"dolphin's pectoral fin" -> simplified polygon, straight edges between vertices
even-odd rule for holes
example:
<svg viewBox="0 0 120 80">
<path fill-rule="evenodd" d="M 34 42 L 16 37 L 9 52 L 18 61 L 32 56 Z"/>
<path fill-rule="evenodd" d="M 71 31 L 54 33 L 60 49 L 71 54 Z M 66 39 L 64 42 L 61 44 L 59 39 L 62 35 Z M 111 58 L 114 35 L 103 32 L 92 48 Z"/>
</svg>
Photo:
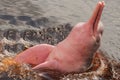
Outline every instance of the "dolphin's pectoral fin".
<svg viewBox="0 0 120 80">
<path fill-rule="evenodd" d="M 35 46 L 34 46 L 22 52 L 16 56 L 15 56 L 14 60 L 19 63 L 25 63 L 29 64 L 33 66 L 35 66 L 39 64 L 44 62 L 53 49 L 54 47 L 54 46 L 46 44 L 40 44 Z"/>
<path fill-rule="evenodd" d="M 57 69 L 58 67 L 58 62 L 56 60 L 52 60 L 50 61 L 45 61 L 45 62 L 38 65 L 32 68 L 33 69 L 37 69 L 44 68 L 49 69 L 47 68 L 52 69 Z"/>
</svg>

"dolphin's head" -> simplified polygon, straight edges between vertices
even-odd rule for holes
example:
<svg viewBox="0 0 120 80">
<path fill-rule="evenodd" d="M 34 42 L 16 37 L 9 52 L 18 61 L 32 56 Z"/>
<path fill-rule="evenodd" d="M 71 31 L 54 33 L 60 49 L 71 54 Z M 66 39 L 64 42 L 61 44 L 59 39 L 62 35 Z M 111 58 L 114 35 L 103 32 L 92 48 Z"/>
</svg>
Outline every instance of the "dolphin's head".
<svg viewBox="0 0 120 80">
<path fill-rule="evenodd" d="M 102 2 L 98 2 L 98 3 L 94 11 L 92 16 L 91 17 L 88 21 L 83 23 L 79 23 L 75 26 L 74 26 L 72 30 L 66 39 L 67 43 L 68 41 L 71 46 L 72 44 L 72 47 L 78 51 L 80 56 L 81 56 L 87 59 L 83 59 L 86 60 L 92 60 L 92 58 L 95 52 L 96 52 L 100 45 L 102 33 L 103 33 L 103 26 L 101 22 L 100 23 L 100 18 L 105 4 L 103 0 Z"/>
<path fill-rule="evenodd" d="M 73 41 L 73 44 L 77 44 L 81 46 L 84 46 L 83 44 L 87 45 L 85 46 L 89 45 L 89 46 L 96 45 L 96 47 L 99 47 L 101 41 L 101 37 L 103 32 L 103 26 L 101 21 L 100 23 L 100 18 L 105 4 L 104 4 L 103 0 L 102 2 L 99 2 L 96 7 L 94 11 L 92 16 L 91 17 L 88 21 L 83 23 L 79 23 L 75 26 L 74 26 L 72 30 L 68 36 L 67 38 L 69 39 L 72 44 Z"/>
</svg>

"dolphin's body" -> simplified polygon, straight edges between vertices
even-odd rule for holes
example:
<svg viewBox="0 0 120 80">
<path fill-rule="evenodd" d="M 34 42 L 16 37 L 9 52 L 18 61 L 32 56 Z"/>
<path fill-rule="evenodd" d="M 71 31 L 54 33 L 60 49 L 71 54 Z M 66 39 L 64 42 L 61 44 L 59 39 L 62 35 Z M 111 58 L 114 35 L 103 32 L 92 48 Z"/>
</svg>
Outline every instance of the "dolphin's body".
<svg viewBox="0 0 120 80">
<path fill-rule="evenodd" d="M 103 0 L 102 2 L 98 2 L 98 3 L 94 11 L 92 16 L 91 17 L 88 21 L 83 23 L 79 23 L 75 26 L 73 28 L 69 35 L 64 40 L 60 42 L 55 46 L 47 44 L 40 44 L 32 47 L 22 52 L 15 57 L 15 61 L 21 63 L 27 63 L 32 65 L 33 67 L 34 65 L 33 69 L 36 69 L 45 68 L 58 70 L 62 72 L 81 72 L 85 71 L 89 68 L 92 61 L 92 59 L 100 45 L 102 33 L 103 32 L 102 25 L 99 25 L 100 18 L 105 4 L 104 4 Z"/>
</svg>

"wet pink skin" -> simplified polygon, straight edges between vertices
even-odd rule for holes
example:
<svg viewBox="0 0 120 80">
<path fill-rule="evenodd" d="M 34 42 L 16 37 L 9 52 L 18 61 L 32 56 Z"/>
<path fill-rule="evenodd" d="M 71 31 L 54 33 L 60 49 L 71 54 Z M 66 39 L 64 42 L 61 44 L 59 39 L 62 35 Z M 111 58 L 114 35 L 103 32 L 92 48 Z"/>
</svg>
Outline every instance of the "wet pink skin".
<svg viewBox="0 0 120 80">
<path fill-rule="evenodd" d="M 99 25 L 100 19 L 104 6 L 105 5 L 103 1 L 102 2 L 98 2 L 98 3 L 94 11 L 92 16 L 91 17 L 88 21 L 83 23 L 79 23 L 75 26 L 73 28 L 69 35 L 64 40 L 60 42 L 55 46 L 54 46 L 47 44 L 40 44 L 32 47 L 22 52 L 15 57 L 15 61 L 21 63 L 27 63 L 32 65 L 33 67 L 33 69 L 39 69 L 43 68 L 52 69 L 58 70 L 62 72 L 81 72 L 85 71 L 89 68 L 92 61 L 92 59 L 100 45 L 102 33 L 103 32 L 102 25 Z"/>
</svg>

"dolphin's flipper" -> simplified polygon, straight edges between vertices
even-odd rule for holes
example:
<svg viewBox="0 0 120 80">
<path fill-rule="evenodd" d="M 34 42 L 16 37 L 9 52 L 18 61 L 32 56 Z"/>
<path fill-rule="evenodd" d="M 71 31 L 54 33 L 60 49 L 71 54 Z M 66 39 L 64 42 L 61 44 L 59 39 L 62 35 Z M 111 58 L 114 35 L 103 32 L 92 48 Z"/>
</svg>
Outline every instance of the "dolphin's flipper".
<svg viewBox="0 0 120 80">
<path fill-rule="evenodd" d="M 44 62 L 48 56 L 51 51 L 53 50 L 54 46 L 46 44 L 41 44 L 34 46 L 22 52 L 16 56 L 14 60 L 17 62 L 21 63 L 25 63 L 30 64 L 33 66 L 35 66 L 39 64 Z"/>
<path fill-rule="evenodd" d="M 58 69 L 58 62 L 55 60 L 48 60 L 50 61 L 45 61 L 45 62 L 38 65 L 32 68 L 35 69 L 45 68 L 48 69 Z"/>
</svg>

